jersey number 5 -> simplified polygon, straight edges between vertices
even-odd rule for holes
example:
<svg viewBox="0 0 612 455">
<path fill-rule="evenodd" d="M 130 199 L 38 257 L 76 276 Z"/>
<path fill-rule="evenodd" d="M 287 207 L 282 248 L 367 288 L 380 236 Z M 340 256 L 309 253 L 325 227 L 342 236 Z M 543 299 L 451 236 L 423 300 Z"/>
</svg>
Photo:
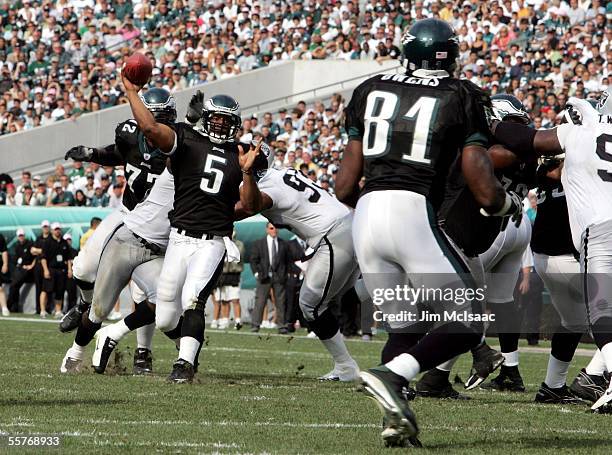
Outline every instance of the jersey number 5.
<svg viewBox="0 0 612 455">
<path fill-rule="evenodd" d="M 596 143 L 596 152 L 599 158 L 603 160 L 608 162 L 612 162 L 612 153 L 608 152 L 606 149 L 609 144 L 612 149 L 612 135 L 608 134 L 602 134 L 597 138 Z M 612 173 L 602 169 L 601 168 L 598 172 L 599 177 L 603 180 L 607 182 L 612 182 Z"/>
<path fill-rule="evenodd" d="M 382 156 L 389 152 L 393 123 L 396 119 L 399 107 L 399 97 L 395 94 L 390 92 L 375 90 L 368 95 L 364 116 L 365 124 L 365 132 L 363 140 L 363 153 L 365 157 L 373 158 Z M 431 126 L 436 117 L 438 100 L 431 97 L 421 96 L 402 117 L 401 119 L 416 120 L 412 129 L 413 139 L 409 150 L 401 156 L 402 161 L 430 164 L 429 150 L 431 131 Z"/>
<path fill-rule="evenodd" d="M 215 162 L 225 165 L 227 161 L 226 158 L 209 154 L 206 158 L 204 169 L 204 174 L 208 176 L 201 178 L 200 188 L 205 192 L 211 194 L 217 194 L 220 189 L 224 175 L 222 170 L 214 167 Z"/>
</svg>

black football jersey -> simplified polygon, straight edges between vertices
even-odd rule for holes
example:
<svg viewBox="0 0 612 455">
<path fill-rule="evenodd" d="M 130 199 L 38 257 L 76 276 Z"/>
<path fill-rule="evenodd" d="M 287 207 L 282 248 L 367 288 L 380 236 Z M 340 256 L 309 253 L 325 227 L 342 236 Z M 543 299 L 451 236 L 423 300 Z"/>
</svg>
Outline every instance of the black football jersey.
<svg viewBox="0 0 612 455">
<path fill-rule="evenodd" d="M 167 156 L 147 143 L 145 138 L 133 118 L 118 125 L 115 132 L 115 140 L 116 150 L 123 156 L 127 184 L 123 194 L 123 205 L 130 211 L 139 203 L 143 201 L 150 191 L 156 179 L 165 170 Z"/>
<path fill-rule="evenodd" d="M 197 232 L 226 236 L 233 234 L 234 207 L 240 198 L 239 188 L 242 181 L 242 174 L 238 159 L 239 155 L 236 141 L 222 144 L 215 144 L 207 137 L 199 133 L 186 123 L 179 123 L 175 125 L 177 137 L 177 149 L 171 155 L 171 170 L 174 177 L 175 187 L 174 205 L 170 217 L 171 225 L 176 228 Z M 246 151 L 250 145 L 243 143 Z"/>
<path fill-rule="evenodd" d="M 365 184 L 362 194 L 372 191 L 385 190 L 406 190 L 425 195 L 437 210 L 442 201 L 449 169 L 464 146 L 471 144 L 487 146 L 489 138 L 490 100 L 488 95 L 471 82 L 452 78 L 420 78 L 413 75 L 378 75 L 369 79 L 356 88 L 345 112 L 346 126 L 350 139 L 362 140 L 363 146 Z"/>
<path fill-rule="evenodd" d="M 495 173 L 505 190 L 514 192 L 523 198 L 527 197 L 529 189 L 536 187 L 536 174 L 537 164 L 534 160 L 528 162 L 521 162 L 507 168 L 495 171 Z"/>
<path fill-rule="evenodd" d="M 531 247 L 533 252 L 553 256 L 572 254 L 577 256 L 577 253 L 573 245 L 569 221 L 566 198 L 561 182 L 550 179 L 547 179 L 538 186 L 537 197 L 537 213 L 532 231 Z"/>
</svg>

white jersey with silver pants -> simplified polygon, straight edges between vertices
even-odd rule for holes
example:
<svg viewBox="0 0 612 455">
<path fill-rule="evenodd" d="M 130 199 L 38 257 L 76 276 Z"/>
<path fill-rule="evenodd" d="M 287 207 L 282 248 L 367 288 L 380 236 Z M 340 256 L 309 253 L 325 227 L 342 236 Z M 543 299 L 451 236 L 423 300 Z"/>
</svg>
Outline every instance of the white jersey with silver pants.
<svg viewBox="0 0 612 455">
<path fill-rule="evenodd" d="M 612 318 L 612 219 L 601 223 L 590 225 L 583 234 L 580 247 L 581 261 L 581 271 L 583 275 L 583 283 L 584 295 L 589 323 L 592 327 L 600 318 Z"/>
</svg>

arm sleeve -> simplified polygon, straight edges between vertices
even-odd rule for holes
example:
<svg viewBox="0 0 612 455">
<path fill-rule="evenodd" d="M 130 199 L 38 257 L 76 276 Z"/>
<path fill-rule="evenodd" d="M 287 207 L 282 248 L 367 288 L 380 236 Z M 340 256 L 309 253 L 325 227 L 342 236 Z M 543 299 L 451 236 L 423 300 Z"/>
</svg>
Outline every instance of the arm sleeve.
<svg viewBox="0 0 612 455">
<path fill-rule="evenodd" d="M 474 145 L 480 145 L 484 147 L 488 147 L 491 137 L 490 132 L 491 116 L 492 112 L 491 107 L 491 101 L 489 95 L 469 82 L 468 89 L 464 94 L 463 101 L 464 137 L 463 142 L 463 146 Z"/>
<path fill-rule="evenodd" d="M 362 99 L 362 84 L 356 88 L 349 103 L 344 112 L 345 116 L 345 130 L 346 130 L 350 140 L 355 140 L 362 141 L 365 129 L 363 120 L 365 104 Z"/>
<path fill-rule="evenodd" d="M 92 161 L 103 166 L 118 166 L 125 165 L 125 160 L 124 156 L 120 151 L 120 147 L 116 144 L 110 144 L 103 148 L 98 148 L 94 149 L 92 156 Z"/>
</svg>

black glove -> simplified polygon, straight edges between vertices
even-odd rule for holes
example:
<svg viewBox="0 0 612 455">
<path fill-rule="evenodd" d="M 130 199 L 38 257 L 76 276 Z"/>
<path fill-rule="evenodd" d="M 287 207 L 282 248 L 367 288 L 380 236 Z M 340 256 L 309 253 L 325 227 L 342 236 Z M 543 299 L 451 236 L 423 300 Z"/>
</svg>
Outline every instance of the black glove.
<svg viewBox="0 0 612 455">
<path fill-rule="evenodd" d="M 86 146 L 78 145 L 80 146 L 73 147 L 66 153 L 64 159 L 66 160 L 71 159 L 75 161 L 91 161 L 94 151 L 94 149 Z"/>
<path fill-rule="evenodd" d="M 186 120 L 191 124 L 195 124 L 201 118 L 203 110 L 204 104 L 204 93 L 199 90 L 192 97 L 189 104 L 188 109 L 186 116 Z"/>
</svg>

